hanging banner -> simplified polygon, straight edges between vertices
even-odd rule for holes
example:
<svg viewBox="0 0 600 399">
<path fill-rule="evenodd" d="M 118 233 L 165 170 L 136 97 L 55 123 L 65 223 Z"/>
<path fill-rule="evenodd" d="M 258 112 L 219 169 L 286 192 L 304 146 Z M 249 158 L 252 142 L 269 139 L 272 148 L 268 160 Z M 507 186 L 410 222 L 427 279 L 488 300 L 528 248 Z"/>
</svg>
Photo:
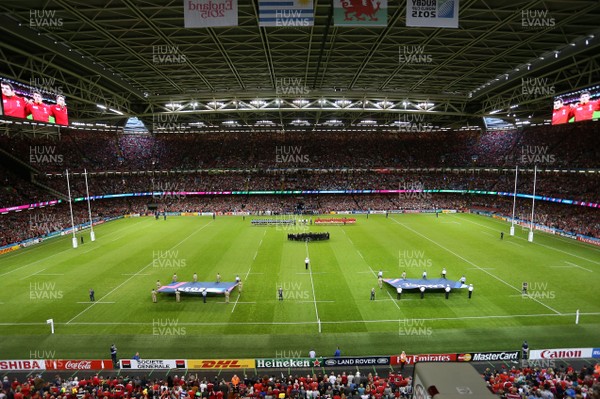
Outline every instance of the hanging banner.
<svg viewBox="0 0 600 399">
<path fill-rule="evenodd" d="M 313 26 L 314 22 L 314 15 L 313 0 L 259 0 L 259 26 L 266 27 L 287 27 L 304 27 Z"/>
<path fill-rule="evenodd" d="M 423 27 L 458 28 L 459 0 L 407 0 L 406 13 L 406 26 Z"/>
<path fill-rule="evenodd" d="M 334 8 L 334 25 L 339 26 L 353 26 L 357 27 L 364 26 L 376 26 L 383 27 L 387 26 L 387 21 L 388 7 L 387 0 L 333 0 Z"/>
<path fill-rule="evenodd" d="M 184 0 L 184 28 L 191 28 L 218 27 L 234 26 L 238 26 L 238 4 L 237 0 Z"/>
</svg>

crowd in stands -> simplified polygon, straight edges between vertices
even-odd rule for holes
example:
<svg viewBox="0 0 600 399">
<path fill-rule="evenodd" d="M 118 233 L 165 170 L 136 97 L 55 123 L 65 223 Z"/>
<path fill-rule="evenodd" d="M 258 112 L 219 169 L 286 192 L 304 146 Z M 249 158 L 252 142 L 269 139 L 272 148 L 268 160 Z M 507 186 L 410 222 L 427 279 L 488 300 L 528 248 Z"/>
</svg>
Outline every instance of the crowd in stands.
<svg viewBox="0 0 600 399">
<path fill-rule="evenodd" d="M 201 212 L 223 214 L 238 212 L 244 212 L 255 215 L 312 214 L 328 214 L 332 212 L 343 211 L 363 212 L 370 211 L 409 211 L 439 209 L 455 209 L 459 211 L 480 210 L 511 217 L 513 203 L 512 198 L 487 195 L 473 195 L 426 193 L 407 193 L 409 194 L 367 195 L 310 195 L 305 196 L 287 195 L 244 195 L 160 197 L 132 197 L 91 201 L 92 219 L 97 220 L 129 214 L 153 215 L 153 209 L 169 212 Z M 40 236 L 70 227 L 69 207 L 66 201 L 58 205 L 32 209 L 19 212 L 11 212 L 0 216 L 0 228 L 3 232 L 0 242 L 1 246 Z M 535 208 L 535 223 L 563 230 L 570 233 L 579 234 L 600 238 L 600 214 L 599 209 L 538 201 Z M 89 219 L 86 201 L 75 202 L 73 207 L 75 224 L 87 223 Z M 529 221 L 531 216 L 531 201 L 526 199 L 517 199 L 516 218 Z"/>
<path fill-rule="evenodd" d="M 436 189 L 496 191 L 513 193 L 514 189 L 515 172 L 446 172 L 442 171 L 420 172 L 388 172 L 364 171 L 342 172 L 292 171 L 286 173 L 257 172 L 253 173 L 214 173 L 200 172 L 188 173 L 174 172 L 167 174 L 160 173 L 139 175 L 88 175 L 89 190 L 91 195 L 101 195 L 123 193 L 176 191 L 205 192 L 223 191 L 308 190 L 429 190 Z M 572 199 L 593 202 L 600 202 L 600 174 L 582 173 L 566 174 L 546 173 L 537 173 L 536 194 L 551 197 Z M 58 191 L 66 193 L 66 179 L 64 175 L 40 176 L 37 181 Z M 72 194 L 75 198 L 86 196 L 85 180 L 81 174 L 69 176 Z M 517 192 L 522 193 L 533 193 L 533 173 L 519 173 Z"/>
<path fill-rule="evenodd" d="M 73 198 L 82 197 L 87 193 L 82 169 L 87 169 L 90 195 L 100 195 L 139 192 L 171 192 L 129 200 L 96 201 L 92 208 L 98 218 L 126 213 L 145 213 L 151 203 L 169 211 L 246 212 L 254 214 L 321 213 L 351 211 L 443 208 L 468 209 L 474 206 L 488 208 L 505 215 L 512 214 L 512 199 L 490 195 L 442 195 L 435 193 L 409 193 L 389 195 L 313 195 L 275 196 L 271 195 L 187 196 L 178 192 L 334 190 L 472 190 L 510 192 L 514 191 L 514 172 L 492 168 L 451 171 L 449 167 L 522 166 L 517 192 L 530 194 L 533 190 L 532 164 L 539 164 L 544 169 L 537 174 L 536 195 L 600 203 L 600 173 L 562 172 L 560 168 L 597 167 L 600 156 L 600 125 L 595 122 L 554 126 L 538 126 L 517 130 L 478 132 L 474 131 L 409 133 L 335 132 L 268 133 L 264 132 L 218 132 L 202 134 L 124 134 L 113 132 L 89 132 L 65 129 L 58 137 L 16 137 L 0 136 L 0 147 L 24 163 L 13 161 L 0 166 L 0 208 L 67 198 L 65 168 L 71 169 L 70 182 Z M 0 215 L 0 225 L 3 229 L 2 245 L 68 225 L 69 221 L 63 204 L 53 208 Z M 600 236 L 598 210 L 538 201 L 536 219 L 543 224 L 576 233 Z M 518 214 L 528 220 L 529 202 L 519 200 Z M 282 155 L 301 155 L 299 161 L 282 162 Z M 82 207 L 75 215 L 76 219 L 86 217 Z M 46 220 L 43 226 L 31 221 Z M 29 170 L 23 164 L 28 164 L 38 172 Z M 47 159 L 39 155 L 56 155 Z M 404 171 L 392 168 L 413 168 Z M 46 216 L 33 217 L 41 212 Z"/>
<path fill-rule="evenodd" d="M 63 377 L 57 375 L 47 381 L 41 375 L 10 379 L 5 375 L 0 391 L 0 398 L 6 399 L 214 399 L 256 398 L 261 399 L 408 399 L 412 393 L 412 378 L 392 371 L 387 377 L 381 377 L 376 373 L 361 374 L 357 371 L 350 373 L 343 372 L 306 375 L 290 374 L 286 377 L 283 373 L 277 375 L 251 376 L 245 375 L 241 378 L 234 374 L 232 378 L 199 376 L 193 372 L 182 376 L 168 374 L 164 379 L 138 375 L 129 376 L 125 373 L 113 376 L 98 374 Z M 505 399 L 600 399 L 600 365 L 576 370 L 570 365 L 555 368 L 527 366 L 507 368 L 503 365 L 500 370 L 486 369 L 482 376 L 490 391 Z"/>
<path fill-rule="evenodd" d="M 19 205 L 35 202 L 48 201 L 56 199 L 56 194 L 53 194 L 29 182 L 28 179 L 18 175 L 5 168 L 0 166 L 0 207 Z"/>
<path fill-rule="evenodd" d="M 571 366 L 547 367 L 537 367 L 530 364 L 520 368 L 514 367 L 508 369 L 504 366 L 499 370 L 486 369 L 483 375 L 489 389 L 502 398 L 509 399 L 535 399 L 539 398 L 550 399 L 580 399 L 584 398 L 593 399 L 600 398 L 600 363 L 594 367 L 583 367 L 578 371 Z"/>
<path fill-rule="evenodd" d="M 315 132 L 309 131 L 292 133 L 266 132 L 217 132 L 201 134 L 123 134 L 115 132 L 89 132 L 65 129 L 58 138 L 27 138 L 0 136 L 0 146 L 33 167 L 45 173 L 60 172 L 67 168 L 77 172 L 86 169 L 91 172 L 109 171 L 190 170 L 217 168 L 343 168 L 493 166 L 533 165 L 535 163 L 547 166 L 576 168 L 595 167 L 600 156 L 600 129 L 598 123 L 581 123 L 556 126 L 539 126 L 516 130 L 479 132 L 473 131 L 405 133 L 401 132 Z M 60 155 L 61 162 L 31 157 L 32 151 Z M 535 155 L 548 155 L 541 159 Z"/>
</svg>

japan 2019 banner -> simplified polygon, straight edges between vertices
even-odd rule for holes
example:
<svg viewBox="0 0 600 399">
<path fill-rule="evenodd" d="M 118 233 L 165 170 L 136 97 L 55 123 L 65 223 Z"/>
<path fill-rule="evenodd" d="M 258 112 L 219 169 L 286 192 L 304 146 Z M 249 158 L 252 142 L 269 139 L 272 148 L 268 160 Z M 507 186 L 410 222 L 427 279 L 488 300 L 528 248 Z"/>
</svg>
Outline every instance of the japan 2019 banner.
<svg viewBox="0 0 600 399">
<path fill-rule="evenodd" d="M 406 15 L 406 26 L 423 27 L 448 28 L 458 28 L 459 0 L 407 0 Z"/>
</svg>

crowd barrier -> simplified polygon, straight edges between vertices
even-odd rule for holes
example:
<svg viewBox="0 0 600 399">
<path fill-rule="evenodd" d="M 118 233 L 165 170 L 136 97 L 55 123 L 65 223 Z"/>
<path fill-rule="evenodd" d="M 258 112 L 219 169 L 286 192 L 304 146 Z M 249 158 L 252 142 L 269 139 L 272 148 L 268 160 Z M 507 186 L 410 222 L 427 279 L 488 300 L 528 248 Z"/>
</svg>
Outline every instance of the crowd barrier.
<svg viewBox="0 0 600 399">
<path fill-rule="evenodd" d="M 181 369 L 196 370 L 221 369 L 275 369 L 328 367 L 387 366 L 400 366 L 403 362 L 400 354 L 389 356 L 335 357 L 317 357 L 313 358 L 305 357 L 294 358 L 220 359 L 122 359 L 115 364 L 109 359 L 93 360 L 71 359 L 72 360 L 58 359 L 0 360 L 0 370 L 5 371 L 84 370 L 106 370 L 119 369 L 142 370 L 158 370 Z M 522 350 L 511 350 L 507 351 L 477 352 L 422 354 L 406 354 L 404 364 L 412 365 L 418 362 L 512 362 L 522 360 Z M 600 348 L 558 348 L 554 349 L 544 349 L 530 350 L 526 360 L 539 360 L 600 359 Z"/>
</svg>

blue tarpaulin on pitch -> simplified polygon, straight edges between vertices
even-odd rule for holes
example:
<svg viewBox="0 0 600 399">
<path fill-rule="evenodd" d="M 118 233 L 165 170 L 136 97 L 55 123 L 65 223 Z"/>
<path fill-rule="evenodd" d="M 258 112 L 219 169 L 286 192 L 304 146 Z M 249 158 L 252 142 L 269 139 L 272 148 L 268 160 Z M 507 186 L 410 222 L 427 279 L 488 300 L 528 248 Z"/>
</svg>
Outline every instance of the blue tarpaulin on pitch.
<svg viewBox="0 0 600 399">
<path fill-rule="evenodd" d="M 427 289 L 444 289 L 448 284 L 452 289 L 467 288 L 468 285 L 463 284 L 459 281 L 455 281 L 447 279 L 442 278 L 426 279 L 408 279 L 396 278 L 394 279 L 384 279 L 384 283 L 385 282 L 395 288 L 401 287 L 404 291 L 404 289 L 419 289 L 422 285 Z"/>
<path fill-rule="evenodd" d="M 222 282 L 218 283 L 214 282 L 176 282 L 160 287 L 157 291 L 161 293 L 174 294 L 178 289 L 182 294 L 195 295 L 202 295 L 202 291 L 206 290 L 208 295 L 216 295 L 223 294 L 227 291 L 231 291 L 239 284 L 236 282 Z"/>
</svg>

